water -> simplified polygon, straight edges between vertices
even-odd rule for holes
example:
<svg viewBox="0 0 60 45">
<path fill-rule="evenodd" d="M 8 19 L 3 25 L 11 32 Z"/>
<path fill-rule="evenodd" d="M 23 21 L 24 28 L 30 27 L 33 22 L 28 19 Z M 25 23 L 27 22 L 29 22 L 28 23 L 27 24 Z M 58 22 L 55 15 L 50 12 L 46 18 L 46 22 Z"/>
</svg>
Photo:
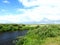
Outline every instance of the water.
<svg viewBox="0 0 60 45">
<path fill-rule="evenodd" d="M 25 31 L 20 31 L 8 32 L 0 33 L 0 45 L 15 45 L 12 41 L 16 39 L 16 37 L 20 36 L 24 36 L 27 32 L 27 30 L 23 30 Z"/>
</svg>

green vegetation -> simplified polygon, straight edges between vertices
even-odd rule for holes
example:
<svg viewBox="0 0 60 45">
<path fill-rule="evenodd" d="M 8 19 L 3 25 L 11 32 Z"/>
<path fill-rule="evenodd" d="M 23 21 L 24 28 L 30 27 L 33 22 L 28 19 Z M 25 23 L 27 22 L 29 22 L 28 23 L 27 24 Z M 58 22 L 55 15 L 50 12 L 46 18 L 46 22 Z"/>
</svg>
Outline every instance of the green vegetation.
<svg viewBox="0 0 60 45">
<path fill-rule="evenodd" d="M 48 24 L 42 25 L 44 24 L 37 26 L 34 28 L 29 30 L 26 35 L 22 37 L 18 37 L 19 39 L 19 41 L 18 39 L 16 45 L 60 45 L 60 25 L 58 24 Z"/>
<path fill-rule="evenodd" d="M 23 24 L 0 24 L 0 32 L 12 31 L 21 30 L 27 30 L 29 28 Z"/>
<path fill-rule="evenodd" d="M 33 29 L 37 26 L 34 25 L 34 26 L 22 24 L 0 24 L 0 32 L 4 32 L 13 31 L 21 30 L 20 31 L 22 30 L 26 30 Z"/>
<path fill-rule="evenodd" d="M 26 24 L 0 24 L 0 32 L 5 32 L 12 31 L 16 31 L 21 30 L 19 31 L 24 30 L 28 30 L 27 34 L 24 36 L 16 37 L 19 39 L 17 40 L 16 41 L 16 45 L 60 45 L 60 24 L 43 24 L 37 25 L 33 24 L 35 25 L 31 24 L 32 25 Z"/>
</svg>

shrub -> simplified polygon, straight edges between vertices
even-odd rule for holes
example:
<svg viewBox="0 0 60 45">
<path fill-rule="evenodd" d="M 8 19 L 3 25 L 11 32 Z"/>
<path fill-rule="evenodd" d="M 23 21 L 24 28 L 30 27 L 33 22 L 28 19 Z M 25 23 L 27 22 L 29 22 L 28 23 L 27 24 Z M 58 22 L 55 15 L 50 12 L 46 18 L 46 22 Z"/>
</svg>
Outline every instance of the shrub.
<svg viewBox="0 0 60 45">
<path fill-rule="evenodd" d="M 46 25 L 48 26 L 45 25 L 43 26 L 38 27 L 40 28 L 34 29 L 30 29 L 26 36 L 21 39 L 20 41 L 20 38 L 16 45 L 42 45 L 40 44 L 44 43 L 45 39 L 49 37 L 55 37 L 60 36 L 59 33 L 60 35 L 60 30 L 58 29 L 58 25 Z M 24 40 L 23 41 L 23 39 L 24 39 Z"/>
</svg>

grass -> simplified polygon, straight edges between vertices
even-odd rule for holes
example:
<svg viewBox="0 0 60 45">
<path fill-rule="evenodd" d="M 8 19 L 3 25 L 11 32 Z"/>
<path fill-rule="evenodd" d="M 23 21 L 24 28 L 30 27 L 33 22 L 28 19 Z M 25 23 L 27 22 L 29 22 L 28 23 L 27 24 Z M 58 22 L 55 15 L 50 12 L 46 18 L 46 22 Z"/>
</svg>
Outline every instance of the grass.
<svg viewBox="0 0 60 45">
<path fill-rule="evenodd" d="M 41 44 L 44 45 L 60 45 L 60 36 L 52 38 L 50 37 L 51 38 L 46 38 L 45 43 Z"/>
<path fill-rule="evenodd" d="M 19 31 L 24 30 L 28 30 L 27 34 L 25 36 L 19 37 L 18 38 L 16 45 L 60 45 L 60 24 L 41 24 L 35 25 L 37 24 L 30 24 L 32 25 L 28 24 L 0 24 L 0 32 L 5 32 L 12 31 L 16 31 L 21 30 Z"/>
<path fill-rule="evenodd" d="M 32 29 L 34 28 L 28 25 L 22 24 L 0 24 L 0 32 L 5 32 L 12 31 L 16 31 L 21 30 L 19 31 L 24 30 L 29 30 L 31 28 Z"/>
<path fill-rule="evenodd" d="M 35 27 L 34 29 L 30 29 L 25 36 L 21 38 L 17 41 L 16 45 L 60 45 L 59 41 L 60 43 L 60 25 L 54 24 L 56 25 L 52 24 L 50 24 L 48 25 L 38 26 L 37 28 Z"/>
</svg>

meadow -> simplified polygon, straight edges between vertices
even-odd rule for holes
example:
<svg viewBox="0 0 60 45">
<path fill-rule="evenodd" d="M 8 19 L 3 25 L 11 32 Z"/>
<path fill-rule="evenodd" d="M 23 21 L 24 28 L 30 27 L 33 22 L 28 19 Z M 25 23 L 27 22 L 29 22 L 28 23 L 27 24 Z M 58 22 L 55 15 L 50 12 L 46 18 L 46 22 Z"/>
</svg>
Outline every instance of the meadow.
<svg viewBox="0 0 60 45">
<path fill-rule="evenodd" d="M 16 45 L 60 45 L 60 24 L 41 24 L 43 25 L 39 25 L 34 28 L 35 29 L 30 29 L 27 33 L 26 35 L 21 37 L 22 36 L 18 37 L 18 39 Z"/>
<path fill-rule="evenodd" d="M 31 28 L 34 28 L 28 25 L 22 24 L 0 24 L 0 32 L 8 32 L 17 31 L 28 30 Z"/>
<path fill-rule="evenodd" d="M 0 33 L 5 32 L 19 31 L 28 30 L 28 31 L 25 36 L 20 36 L 16 38 L 19 39 L 14 41 L 16 41 L 16 45 L 60 45 L 60 24 L 0 24 Z"/>
</svg>

